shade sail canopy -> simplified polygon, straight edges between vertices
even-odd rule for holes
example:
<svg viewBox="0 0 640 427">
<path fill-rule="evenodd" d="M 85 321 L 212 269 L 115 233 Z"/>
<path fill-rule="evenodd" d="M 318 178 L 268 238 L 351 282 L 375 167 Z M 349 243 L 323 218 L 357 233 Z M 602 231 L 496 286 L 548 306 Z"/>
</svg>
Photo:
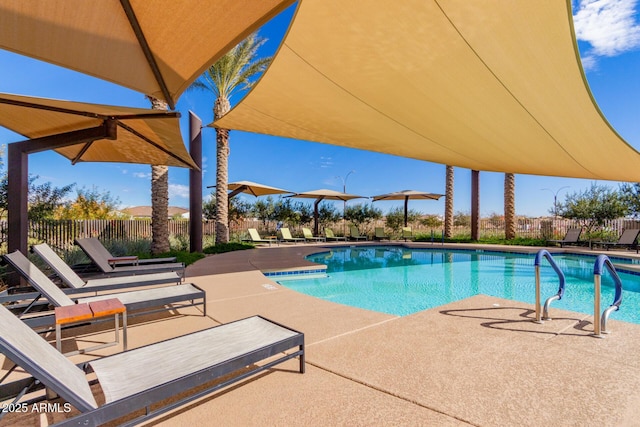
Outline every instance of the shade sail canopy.
<svg viewBox="0 0 640 427">
<path fill-rule="evenodd" d="M 414 190 L 402 190 L 402 191 L 373 196 L 373 201 L 388 200 L 405 200 L 412 199 L 433 200 L 437 200 L 445 195 L 441 194 L 431 193 Z"/>
<path fill-rule="evenodd" d="M 228 189 L 232 191 L 229 193 L 229 197 L 232 197 L 240 193 L 244 193 L 252 195 L 256 197 L 268 195 L 281 194 L 285 194 L 294 193 L 291 191 L 249 181 L 240 181 L 236 182 L 228 183 Z M 208 188 L 216 187 L 214 186 L 209 186 Z"/>
<path fill-rule="evenodd" d="M 614 131 L 595 104 L 582 69 L 573 29 L 571 0 L 512 1 L 426 0 L 347 2 L 335 0 L 302 0 L 286 39 L 268 70 L 248 96 L 214 126 L 358 148 L 478 170 L 543 175 L 630 181 L 640 181 L 640 154 Z"/>
<path fill-rule="evenodd" d="M 402 191 L 373 196 L 373 201 L 392 200 L 404 200 L 404 225 L 407 226 L 408 222 L 408 200 L 410 199 L 433 200 L 437 200 L 445 195 L 441 194 L 431 193 L 414 190 L 402 190 Z"/>
<path fill-rule="evenodd" d="M 98 1 L 72 0 L 0 0 L 0 48 L 52 63 L 119 84 L 166 101 L 173 108 L 178 97 L 205 69 L 250 33 L 293 2 L 292 0 L 253 0 L 249 1 L 225 0 L 206 1 L 196 0 L 104 0 Z"/>
<path fill-rule="evenodd" d="M 367 198 L 364 196 L 354 195 L 333 190 L 325 189 L 320 189 L 301 193 L 296 193 L 292 195 L 286 197 L 301 198 L 310 198 L 320 200 L 337 200 L 346 201 L 359 198 Z"/>
<path fill-rule="evenodd" d="M 101 162 L 140 163 L 186 167 L 198 169 L 184 146 L 179 126 L 179 114 L 155 110 L 122 107 L 29 97 L 9 94 L 0 94 L 0 125 L 9 129 L 30 139 L 54 136 L 99 126 L 107 120 L 112 120 L 117 126 L 117 139 L 102 139 L 56 148 L 55 151 L 74 162 Z"/>
</svg>

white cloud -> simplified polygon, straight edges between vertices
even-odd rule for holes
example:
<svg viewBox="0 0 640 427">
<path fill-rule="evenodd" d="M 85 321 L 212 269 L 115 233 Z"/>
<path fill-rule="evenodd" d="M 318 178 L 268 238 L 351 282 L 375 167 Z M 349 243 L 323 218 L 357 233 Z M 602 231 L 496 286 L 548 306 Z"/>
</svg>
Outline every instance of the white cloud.
<svg viewBox="0 0 640 427">
<path fill-rule="evenodd" d="M 331 157 L 327 157 L 321 156 L 320 159 L 319 164 L 320 168 L 330 168 L 332 167 L 334 163 L 332 158 Z"/>
<path fill-rule="evenodd" d="M 188 199 L 189 197 L 189 187 L 185 185 L 177 184 L 169 184 L 169 197 L 176 197 Z"/>
<path fill-rule="evenodd" d="M 135 172 L 131 174 L 137 178 L 150 179 L 151 177 L 151 173 Z"/>
<path fill-rule="evenodd" d="M 583 63 L 588 69 L 586 62 L 593 67 L 596 56 L 614 56 L 640 47 L 640 25 L 636 20 L 636 10 L 637 0 L 581 0 L 574 16 L 574 25 L 577 39 L 590 44 L 592 48 L 583 59 Z"/>
</svg>

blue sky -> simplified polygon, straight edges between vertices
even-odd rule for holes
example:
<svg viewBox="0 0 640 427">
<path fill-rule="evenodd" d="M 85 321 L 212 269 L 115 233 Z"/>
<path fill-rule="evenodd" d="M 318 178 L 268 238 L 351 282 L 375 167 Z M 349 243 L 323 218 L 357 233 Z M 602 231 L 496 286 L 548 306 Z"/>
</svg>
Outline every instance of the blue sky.
<svg viewBox="0 0 640 427">
<path fill-rule="evenodd" d="M 347 192 L 367 196 L 408 189 L 445 193 L 445 166 L 438 164 L 335 146 L 232 131 L 230 147 L 229 181 L 250 180 L 299 192 L 323 188 L 342 190 L 344 178 L 349 174 L 346 182 Z M 574 3 L 575 28 L 583 61 L 590 87 L 599 106 L 610 123 L 628 143 L 640 151 L 640 6 L 637 0 L 588 0 Z M 8 52 L 0 50 L 0 92 L 86 102 L 146 108 L 150 106 L 144 95 L 94 78 Z M 74 165 L 53 151 L 30 155 L 30 172 L 40 176 L 40 181 L 49 181 L 58 186 L 74 183 L 79 187 L 95 186 L 101 191 L 108 191 L 120 200 L 122 206 L 150 205 L 150 167 L 146 165 L 101 163 L 81 163 Z M 518 215 L 538 216 L 547 215 L 553 204 L 554 193 L 558 192 L 558 200 L 563 200 L 567 193 L 581 191 L 592 185 L 590 180 L 516 175 L 516 211 Z M 188 141 L 188 112 L 193 111 L 206 125 L 212 121 L 212 94 L 196 91 L 183 94 L 176 107 L 182 115 L 181 124 L 184 140 Z M 480 212 L 485 215 L 503 212 L 503 173 L 482 172 L 480 180 L 481 190 Z M 293 9 L 291 8 L 265 26 L 260 34 L 269 39 L 263 48 L 264 55 L 274 54 L 286 29 Z M 170 168 L 170 205 L 188 207 L 188 170 L 180 168 Z M 456 211 L 470 211 L 470 191 L 471 171 L 455 167 L 455 188 L 454 207 Z M 215 184 L 215 131 L 205 127 L 203 133 L 204 187 Z M 439 201 L 411 201 L 409 207 L 425 213 L 443 214 L 444 198 Z M 0 145 L 22 140 L 21 136 L 0 127 Z M 373 205 L 385 210 L 398 206 L 401 202 L 377 202 Z M 600 184 L 618 188 L 618 182 L 601 181 Z M 203 196 L 207 197 L 212 190 L 203 188 Z"/>
</svg>

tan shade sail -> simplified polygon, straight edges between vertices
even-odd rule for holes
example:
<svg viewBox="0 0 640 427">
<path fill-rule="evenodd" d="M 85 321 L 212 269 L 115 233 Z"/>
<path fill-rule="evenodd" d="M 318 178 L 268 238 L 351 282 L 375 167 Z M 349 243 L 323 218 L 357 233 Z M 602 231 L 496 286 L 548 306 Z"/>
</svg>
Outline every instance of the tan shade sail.
<svg viewBox="0 0 640 427">
<path fill-rule="evenodd" d="M 640 182 L 640 155 L 613 130 L 595 104 L 582 70 L 573 29 L 571 0 L 503 1 L 436 0 L 371 1 L 302 0 L 289 32 L 277 56 L 261 80 L 240 104 L 214 125 L 222 127 L 364 149 L 477 170 Z"/>
<path fill-rule="evenodd" d="M 114 119 L 117 124 L 117 140 L 100 139 L 93 142 L 72 145 L 54 150 L 74 162 L 103 162 L 136 163 L 188 167 L 198 169 L 184 146 L 179 126 L 179 115 L 175 113 L 144 109 L 111 106 L 5 94 L 0 94 L 0 125 L 31 139 L 57 135 L 98 126 L 108 119 Z"/>
<path fill-rule="evenodd" d="M 232 191 L 229 193 L 229 197 L 232 197 L 240 193 L 244 193 L 252 195 L 256 197 L 268 195 L 294 193 L 290 191 L 270 186 L 249 181 L 238 181 L 236 182 L 228 183 L 228 189 Z M 206 188 L 213 188 L 216 186 L 209 186 Z"/>
<path fill-rule="evenodd" d="M 337 200 L 346 201 L 359 198 L 367 198 L 364 196 L 362 196 L 339 192 L 334 190 L 324 189 L 318 189 L 320 190 L 315 190 L 301 193 L 297 193 L 286 197 L 301 198 L 307 198 L 316 199 L 317 201 L 326 200 Z"/>
<path fill-rule="evenodd" d="M 402 190 L 402 191 L 373 196 L 373 201 L 388 200 L 406 200 L 410 199 L 433 200 L 437 200 L 445 195 L 425 192 L 414 190 Z"/>
<path fill-rule="evenodd" d="M 247 1 L 227 0 L 101 0 L 97 1 L 75 0 L 0 0 L 0 48 L 8 50 L 68 68 L 119 84 L 166 101 L 173 108 L 178 97 L 205 69 L 250 33 L 293 2 L 292 0 L 251 0 Z"/>
</svg>

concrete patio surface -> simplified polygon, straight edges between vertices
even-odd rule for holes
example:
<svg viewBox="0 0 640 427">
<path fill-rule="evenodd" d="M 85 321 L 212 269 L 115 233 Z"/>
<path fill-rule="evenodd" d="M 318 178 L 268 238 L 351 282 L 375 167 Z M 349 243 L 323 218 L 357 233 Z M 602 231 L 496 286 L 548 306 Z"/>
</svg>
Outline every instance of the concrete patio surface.
<svg viewBox="0 0 640 427">
<path fill-rule="evenodd" d="M 605 339 L 593 337 L 592 316 L 551 308 L 552 321 L 536 325 L 533 305 L 482 295 L 401 317 L 331 303 L 290 290 L 264 276 L 261 271 L 311 266 L 302 257 L 332 245 L 283 245 L 209 256 L 187 268 L 187 280 L 207 290 L 207 317 L 197 307 L 131 319 L 128 342 L 132 348 L 257 314 L 305 333 L 307 372 L 297 373 L 297 360 L 288 362 L 187 405 L 144 425 L 173 426 L 353 425 L 504 426 L 640 426 L 640 325 L 610 320 L 607 328 L 612 332 Z M 76 339 L 65 340 L 65 350 L 112 339 L 112 331 L 105 326 L 77 328 Z M 54 414 L 9 414 L 0 425 L 48 425 L 66 415 Z M 76 363 L 122 350 L 116 346 L 72 357 Z M 517 248 L 532 253 L 540 248 Z"/>
</svg>

